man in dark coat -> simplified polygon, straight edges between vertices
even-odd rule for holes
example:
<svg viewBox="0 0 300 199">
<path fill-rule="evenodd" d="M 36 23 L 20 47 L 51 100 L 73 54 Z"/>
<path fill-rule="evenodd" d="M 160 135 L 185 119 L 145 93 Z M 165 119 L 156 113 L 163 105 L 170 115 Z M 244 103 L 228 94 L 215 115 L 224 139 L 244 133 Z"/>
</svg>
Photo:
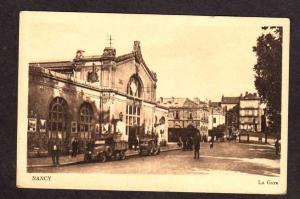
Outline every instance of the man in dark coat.
<svg viewBox="0 0 300 199">
<path fill-rule="evenodd" d="M 51 152 L 53 164 L 55 166 L 59 166 L 59 148 L 57 143 L 56 142 L 52 142 L 54 143 L 51 145 Z"/>
<path fill-rule="evenodd" d="M 194 142 L 193 140 L 194 146 L 194 159 L 198 158 L 199 160 L 200 152 L 200 135 L 201 134 L 197 133 L 194 138 Z"/>
<path fill-rule="evenodd" d="M 192 151 L 193 149 L 193 137 L 191 136 L 189 137 L 188 138 L 188 150 Z"/>
<path fill-rule="evenodd" d="M 184 152 L 186 149 L 187 145 L 187 141 L 186 137 L 183 137 L 182 140 L 183 144 L 183 148 L 182 148 Z"/>
<path fill-rule="evenodd" d="M 279 141 L 280 140 L 276 139 L 275 146 L 275 152 L 277 156 L 279 153 L 280 147 L 279 149 L 280 146 Z"/>
<path fill-rule="evenodd" d="M 77 138 L 75 138 L 72 143 L 72 156 L 75 157 L 76 157 L 78 150 L 78 143 Z"/>
</svg>

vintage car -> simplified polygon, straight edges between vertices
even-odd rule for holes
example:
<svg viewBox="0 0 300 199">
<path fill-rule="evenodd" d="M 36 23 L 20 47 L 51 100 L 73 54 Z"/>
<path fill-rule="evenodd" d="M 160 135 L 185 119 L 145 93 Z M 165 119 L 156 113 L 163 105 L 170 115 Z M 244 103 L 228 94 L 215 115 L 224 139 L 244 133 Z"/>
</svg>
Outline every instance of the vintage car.
<svg viewBox="0 0 300 199">
<path fill-rule="evenodd" d="M 139 155 L 156 155 L 160 153 L 160 147 L 156 140 L 154 139 L 141 139 L 139 145 Z"/>
<path fill-rule="evenodd" d="M 112 159 L 119 160 L 123 160 L 126 158 L 125 153 L 127 151 L 128 147 L 128 142 L 120 140 L 117 138 L 113 136 L 107 136 L 109 137 L 104 137 L 93 142 L 88 144 L 85 152 L 84 159 L 86 162 L 97 161 L 104 162 L 107 160 Z"/>
</svg>

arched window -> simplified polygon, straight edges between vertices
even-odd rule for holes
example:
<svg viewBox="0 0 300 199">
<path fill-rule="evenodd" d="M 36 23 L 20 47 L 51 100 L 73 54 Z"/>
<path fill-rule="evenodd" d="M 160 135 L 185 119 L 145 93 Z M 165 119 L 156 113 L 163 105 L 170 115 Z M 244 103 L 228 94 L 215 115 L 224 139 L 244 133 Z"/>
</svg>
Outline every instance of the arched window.
<svg viewBox="0 0 300 199">
<path fill-rule="evenodd" d="M 127 94 L 128 94 L 135 97 L 141 97 L 142 95 L 142 85 L 140 80 L 138 76 L 137 75 L 133 75 L 130 79 L 128 83 L 127 90 Z"/>
<path fill-rule="evenodd" d="M 193 119 L 192 112 L 189 112 L 189 118 L 187 119 Z"/>
<path fill-rule="evenodd" d="M 163 115 L 159 120 L 160 125 L 161 124 L 165 124 L 165 117 Z"/>
<path fill-rule="evenodd" d="M 92 109 L 91 105 L 87 103 L 83 103 L 81 106 L 79 111 L 80 127 L 79 132 L 80 130 L 80 139 L 82 139 L 84 141 L 91 138 L 91 134 L 92 120 Z"/>
<path fill-rule="evenodd" d="M 62 98 L 61 97 L 57 97 L 53 99 L 49 107 L 49 136 L 50 140 L 59 141 L 65 140 L 67 136 L 66 134 L 66 130 L 67 110 L 67 105 L 66 101 Z"/>
<path fill-rule="evenodd" d="M 175 111 L 175 119 L 179 119 L 179 111 Z"/>
</svg>

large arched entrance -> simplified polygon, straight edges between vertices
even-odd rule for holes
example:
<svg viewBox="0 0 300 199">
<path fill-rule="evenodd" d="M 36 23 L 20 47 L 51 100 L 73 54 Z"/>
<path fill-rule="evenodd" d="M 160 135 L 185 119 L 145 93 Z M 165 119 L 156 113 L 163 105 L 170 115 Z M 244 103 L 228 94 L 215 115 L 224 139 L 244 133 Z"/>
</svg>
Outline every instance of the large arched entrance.
<svg viewBox="0 0 300 199">
<path fill-rule="evenodd" d="M 68 144 L 67 140 L 69 136 L 70 135 L 67 135 L 66 127 L 67 121 L 67 111 L 68 109 L 66 101 L 62 98 L 61 97 L 57 97 L 52 100 L 52 101 L 49 107 L 49 132 L 48 130 L 50 143 L 57 143 L 63 152 L 67 151 Z"/>
<path fill-rule="evenodd" d="M 129 79 L 127 86 L 127 94 L 133 97 L 133 99 L 128 101 L 126 109 L 126 134 L 128 134 L 128 137 L 129 147 L 132 148 L 137 145 L 138 140 L 137 138 L 142 130 L 140 118 L 141 110 L 141 106 L 140 99 L 142 95 L 142 91 L 143 91 L 141 79 L 139 78 L 137 74 L 133 74 Z"/>
<path fill-rule="evenodd" d="M 199 130 L 193 125 L 195 124 L 189 124 L 185 130 L 186 131 L 185 134 L 186 137 L 194 137 L 195 136 L 198 131 L 199 133 Z"/>
<path fill-rule="evenodd" d="M 174 128 L 168 128 L 168 142 L 178 142 L 182 131 L 182 127 L 179 124 L 175 123 L 174 126 Z"/>
</svg>

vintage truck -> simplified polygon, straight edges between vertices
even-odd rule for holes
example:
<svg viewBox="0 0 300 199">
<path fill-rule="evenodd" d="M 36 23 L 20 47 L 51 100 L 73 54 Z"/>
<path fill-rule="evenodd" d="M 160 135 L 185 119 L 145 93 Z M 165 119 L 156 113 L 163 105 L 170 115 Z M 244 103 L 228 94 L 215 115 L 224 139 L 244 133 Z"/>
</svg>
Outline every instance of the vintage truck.
<svg viewBox="0 0 300 199">
<path fill-rule="evenodd" d="M 150 138 L 143 138 L 145 139 L 141 139 L 139 145 L 139 155 L 156 155 L 160 153 L 160 147 L 157 141 L 157 140 Z"/>
<path fill-rule="evenodd" d="M 108 160 L 123 160 L 126 158 L 125 153 L 127 151 L 128 147 L 128 142 L 120 139 L 121 136 L 117 134 L 111 134 L 109 135 L 105 135 L 98 139 L 87 145 L 84 157 L 85 162 L 89 162 L 94 161 L 104 162 Z"/>
</svg>

